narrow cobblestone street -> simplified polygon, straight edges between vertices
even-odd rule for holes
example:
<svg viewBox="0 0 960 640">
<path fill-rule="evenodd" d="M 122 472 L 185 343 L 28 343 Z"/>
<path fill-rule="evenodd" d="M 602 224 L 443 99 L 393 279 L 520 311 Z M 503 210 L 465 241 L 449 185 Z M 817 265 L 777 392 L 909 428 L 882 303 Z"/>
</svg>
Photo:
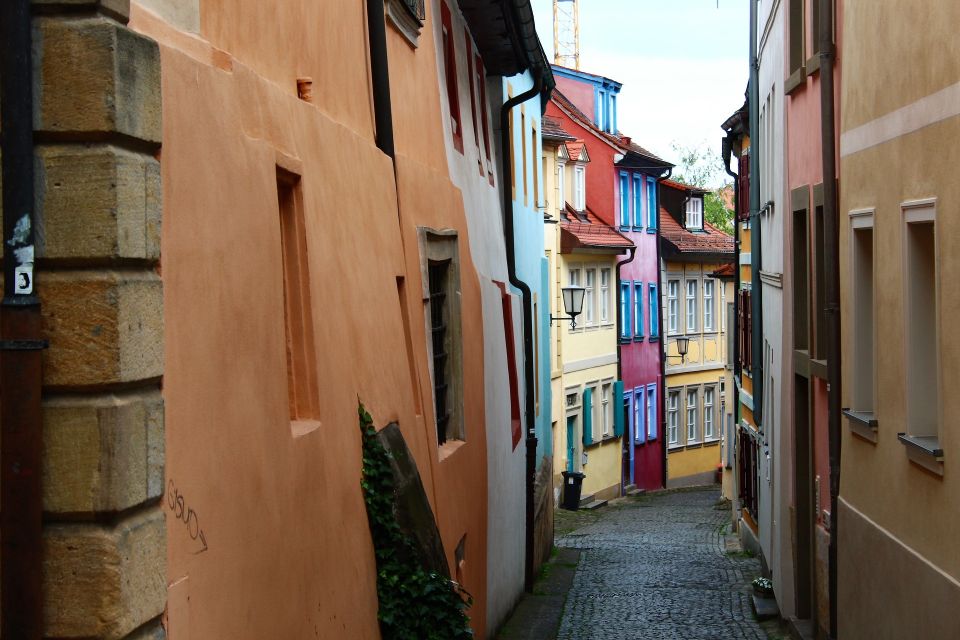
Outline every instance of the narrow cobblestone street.
<svg viewBox="0 0 960 640">
<path fill-rule="evenodd" d="M 729 530 L 729 505 L 719 503 L 719 491 L 713 487 L 620 499 L 596 511 L 558 512 L 556 545 L 564 558 L 579 551 L 579 560 L 559 619 L 559 630 L 530 630 L 530 625 L 542 626 L 542 620 L 523 622 L 525 607 L 520 607 L 505 628 L 500 638 L 557 638 L 561 640 L 709 640 L 777 638 L 776 623 L 759 624 L 752 611 L 750 581 L 760 573 L 759 561 L 741 552 Z M 767 625 L 774 629 L 768 637 Z"/>
</svg>

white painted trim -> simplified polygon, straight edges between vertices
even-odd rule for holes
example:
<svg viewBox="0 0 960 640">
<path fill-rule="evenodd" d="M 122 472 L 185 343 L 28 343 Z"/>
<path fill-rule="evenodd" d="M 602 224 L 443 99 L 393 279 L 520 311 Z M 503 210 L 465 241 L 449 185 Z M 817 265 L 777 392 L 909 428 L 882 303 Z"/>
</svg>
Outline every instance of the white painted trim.
<svg viewBox="0 0 960 640">
<path fill-rule="evenodd" d="M 595 367 L 613 364 L 617 363 L 617 353 L 612 353 L 570 362 L 564 363 L 563 372 L 566 374 L 582 371 Z"/>
<path fill-rule="evenodd" d="M 901 208 L 904 215 L 905 222 L 910 223 L 924 223 L 935 222 L 936 216 L 936 198 L 921 199 L 906 201 L 901 203 Z"/>
<path fill-rule="evenodd" d="M 751 263 L 751 253 L 747 252 L 741 252 L 740 255 L 739 263 L 741 266 L 750 265 Z"/>
<path fill-rule="evenodd" d="M 960 83 L 956 83 L 887 114 L 841 134 L 840 155 L 846 157 L 905 135 L 950 118 L 960 115 Z"/>
<path fill-rule="evenodd" d="M 764 271 L 760 271 L 760 278 L 762 283 L 778 288 L 782 288 L 782 274 Z"/>
<path fill-rule="evenodd" d="M 874 219 L 875 209 L 870 208 L 850 210 L 849 215 L 852 229 L 872 229 L 874 226 Z"/>
</svg>

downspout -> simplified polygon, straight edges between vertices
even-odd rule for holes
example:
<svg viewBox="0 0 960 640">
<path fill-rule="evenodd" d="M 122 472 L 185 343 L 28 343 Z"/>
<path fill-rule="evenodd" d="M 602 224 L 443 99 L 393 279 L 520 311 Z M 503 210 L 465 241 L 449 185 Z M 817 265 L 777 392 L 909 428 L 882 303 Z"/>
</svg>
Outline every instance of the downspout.
<svg viewBox="0 0 960 640">
<path fill-rule="evenodd" d="M 532 593 L 534 577 L 533 573 L 534 549 L 534 510 L 537 438 L 535 429 L 534 366 L 532 295 L 530 287 L 517 276 L 513 201 L 512 196 L 513 186 L 511 168 L 507 166 L 510 158 L 509 150 L 512 142 L 511 109 L 538 95 L 543 87 L 542 70 L 531 68 L 534 81 L 532 88 L 508 100 L 501 108 L 500 116 L 502 165 L 501 182 L 508 278 L 511 285 L 520 290 L 523 303 L 524 389 L 526 436 L 526 458 L 525 489 L 526 493 L 525 536 L 525 590 Z"/>
<path fill-rule="evenodd" d="M 0 385 L 4 399 L 0 405 L 0 492 L 0 591 L 1 637 L 40 640 L 43 631 L 42 562 L 42 456 L 43 440 L 41 402 L 42 369 L 41 354 L 47 343 L 42 339 L 40 305 L 34 278 L 34 187 L 32 65 L 30 0 L 6 0 L 0 4 L 0 106 L 0 147 L 2 151 L 2 181 L 4 297 L 0 306 Z"/>
<path fill-rule="evenodd" d="M 841 407 L 839 257 L 837 182 L 835 139 L 834 70 L 835 54 L 832 34 L 833 26 L 833 4 L 831 0 L 820 0 L 820 73 L 822 156 L 824 195 L 825 265 L 825 309 L 828 333 L 828 418 L 830 479 L 831 527 L 828 552 L 828 573 L 830 608 L 830 636 L 837 638 L 837 574 L 838 498 L 840 482 L 841 444 Z"/>
<path fill-rule="evenodd" d="M 384 0 L 366 0 L 372 87 L 377 147 L 392 159 L 395 155 L 392 116 L 387 45 L 386 36 Z"/>
<path fill-rule="evenodd" d="M 757 1 L 750 0 L 750 69 L 749 92 L 749 128 L 751 141 L 750 184 L 751 260 L 751 306 L 753 330 L 752 335 L 752 353 L 753 411 L 754 422 L 758 430 L 762 430 L 763 410 L 763 357 L 762 304 L 762 286 L 760 276 L 761 264 L 760 184 L 759 177 L 759 65 L 757 49 L 758 34 L 757 13 Z"/>
<path fill-rule="evenodd" d="M 661 348 L 660 353 L 660 370 L 659 401 L 661 410 L 659 418 L 662 443 L 663 459 L 661 476 L 661 486 L 666 488 L 668 472 L 667 466 L 668 456 L 666 425 L 666 399 L 667 395 L 666 372 L 666 350 L 668 329 L 664 323 L 662 301 L 663 297 L 662 266 L 662 226 L 659 219 L 659 211 L 661 200 L 661 186 L 663 181 L 671 177 L 673 168 L 666 169 L 666 173 L 657 179 L 656 208 L 657 224 L 656 233 L 658 304 L 658 325 L 660 329 Z"/>
<path fill-rule="evenodd" d="M 629 249 L 629 257 L 625 260 L 617 263 L 615 270 L 615 283 L 616 289 L 615 306 L 617 319 L 616 323 L 617 349 L 617 379 L 623 382 L 622 367 L 622 353 L 623 343 L 621 342 L 623 333 L 622 318 L 620 312 L 622 303 L 620 282 L 621 270 L 623 266 L 630 263 L 636 258 L 637 249 L 635 245 Z M 622 456 L 629 458 L 629 448 L 635 445 L 627 433 L 626 425 L 628 421 L 624 418 L 624 438 L 625 446 L 622 450 Z M 627 476 L 625 476 L 623 460 L 621 458 L 621 493 L 626 485 Z M 623 411 L 622 397 L 619 406 L 615 407 L 615 411 Z"/>
<path fill-rule="evenodd" d="M 741 199 L 739 174 L 733 172 L 730 167 L 731 157 L 733 150 L 733 142 L 729 133 L 722 142 L 725 173 L 734 179 L 734 226 L 735 248 L 734 270 L 735 278 L 733 323 L 727 322 L 728 331 L 733 329 L 733 352 L 729 356 L 733 359 L 734 391 L 733 405 L 735 422 L 731 433 L 732 441 L 727 443 L 728 447 L 733 447 L 733 454 L 736 455 L 736 435 L 740 424 L 740 412 L 739 387 L 741 380 L 741 364 L 739 358 L 740 334 L 738 322 L 739 318 L 741 277 L 740 260 L 741 249 L 739 212 Z M 735 504 L 739 505 L 739 474 L 734 472 L 732 476 L 734 484 L 733 496 Z"/>
</svg>

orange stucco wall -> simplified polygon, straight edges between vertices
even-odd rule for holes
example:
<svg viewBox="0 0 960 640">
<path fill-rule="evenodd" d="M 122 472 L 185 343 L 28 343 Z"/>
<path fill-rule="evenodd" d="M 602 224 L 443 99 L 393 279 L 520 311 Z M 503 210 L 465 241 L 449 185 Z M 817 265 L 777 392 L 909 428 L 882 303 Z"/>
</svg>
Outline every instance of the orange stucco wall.
<svg viewBox="0 0 960 640">
<path fill-rule="evenodd" d="M 206 0 L 200 4 L 200 36 L 185 33 L 134 3 L 130 25 L 161 44 L 164 130 L 162 157 L 164 212 L 162 245 L 166 338 L 166 500 L 179 495 L 195 517 L 188 526 L 168 509 L 168 630 L 170 638 L 377 638 L 375 564 L 360 486 L 361 460 L 356 408 L 359 397 L 380 427 L 397 420 L 412 451 L 437 518 L 451 569 L 457 543 L 466 536 L 463 581 L 476 600 L 470 614 L 477 636 L 485 637 L 486 475 L 482 344 L 469 336 L 482 335 L 479 283 L 471 261 L 461 194 L 451 184 L 446 167 L 432 31 L 425 27 L 416 51 L 388 26 L 397 154 L 396 167 L 375 147 L 368 67 L 364 3 L 291 2 L 281 12 L 270 2 Z M 417 230 L 420 225 L 459 230 L 465 442 L 440 460 L 435 434 Z M 287 393 L 283 280 L 275 166 L 279 164 L 301 175 L 319 390 L 319 427 L 297 438 L 290 429 Z M 313 77 L 313 104 L 297 99 L 295 79 Z M 405 332 L 402 303 L 408 308 L 409 326 Z M 404 278 L 404 301 L 399 295 L 398 278 Z"/>
</svg>

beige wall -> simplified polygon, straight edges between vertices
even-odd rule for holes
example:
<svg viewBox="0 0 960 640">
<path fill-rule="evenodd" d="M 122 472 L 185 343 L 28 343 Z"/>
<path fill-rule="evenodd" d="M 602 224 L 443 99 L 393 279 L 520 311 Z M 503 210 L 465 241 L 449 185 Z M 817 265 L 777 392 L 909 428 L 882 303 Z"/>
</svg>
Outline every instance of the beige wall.
<svg viewBox="0 0 960 640">
<path fill-rule="evenodd" d="M 956 534 L 960 527 L 960 479 L 954 471 L 960 457 L 960 434 L 952 417 L 960 410 L 960 397 L 950 392 L 960 381 L 960 344 L 949 329 L 960 308 L 954 285 L 960 273 L 960 217 L 960 189 L 955 168 L 960 158 L 956 141 L 960 136 L 960 103 L 941 91 L 960 82 L 960 45 L 952 30 L 960 19 L 960 5 L 954 2 L 846 1 L 844 13 L 844 79 L 842 91 L 840 241 L 844 407 L 850 405 L 854 377 L 852 344 L 854 340 L 850 211 L 873 211 L 876 399 L 874 411 L 878 424 L 875 434 L 855 435 L 853 423 L 844 418 L 841 488 L 839 601 L 841 634 L 877 637 L 956 637 L 960 632 L 960 614 L 957 610 L 960 557 L 956 550 Z M 911 461 L 897 434 L 908 430 L 906 407 L 907 318 L 913 311 L 905 300 L 903 203 L 930 198 L 935 204 L 939 362 L 928 362 L 939 374 L 939 444 L 944 452 L 942 466 L 926 457 L 935 473 Z"/>
</svg>

